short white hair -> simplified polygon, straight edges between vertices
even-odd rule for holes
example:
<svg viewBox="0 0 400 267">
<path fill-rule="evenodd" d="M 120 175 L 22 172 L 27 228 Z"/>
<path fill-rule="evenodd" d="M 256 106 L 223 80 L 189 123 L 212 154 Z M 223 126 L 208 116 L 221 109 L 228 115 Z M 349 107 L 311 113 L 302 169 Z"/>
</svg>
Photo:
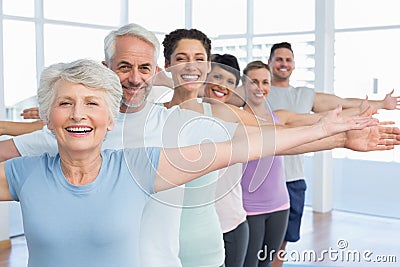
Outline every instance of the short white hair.
<svg viewBox="0 0 400 267">
<path fill-rule="evenodd" d="M 155 51 L 154 58 L 154 63 L 156 63 L 159 55 L 160 43 L 154 33 L 135 23 L 132 23 L 125 25 L 116 30 L 112 31 L 105 37 L 104 42 L 104 46 L 105 60 L 108 65 L 111 66 L 111 61 L 113 58 L 115 53 L 115 49 L 116 45 L 115 44 L 117 37 L 122 36 L 130 36 L 135 37 L 148 43 L 152 45 Z"/>
<path fill-rule="evenodd" d="M 122 96 L 122 88 L 118 76 L 112 71 L 99 62 L 88 59 L 82 59 L 67 63 L 62 63 L 54 64 L 44 69 L 41 75 L 40 82 L 37 94 L 38 95 L 39 111 L 40 118 L 46 123 L 48 123 L 50 112 L 56 96 L 55 87 L 56 82 L 62 79 L 69 82 L 80 84 L 93 89 L 102 90 L 106 93 L 106 101 L 108 105 L 110 116 L 113 120 L 118 115 L 120 103 Z"/>
</svg>

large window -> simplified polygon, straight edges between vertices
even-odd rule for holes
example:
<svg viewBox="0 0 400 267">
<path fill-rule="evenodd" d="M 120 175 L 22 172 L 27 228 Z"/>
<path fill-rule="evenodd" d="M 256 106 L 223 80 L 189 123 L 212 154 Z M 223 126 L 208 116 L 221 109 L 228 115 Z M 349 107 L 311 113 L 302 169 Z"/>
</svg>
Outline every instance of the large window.
<svg viewBox="0 0 400 267">
<path fill-rule="evenodd" d="M 358 97 L 362 98 L 368 95 L 370 99 L 383 99 L 392 89 L 396 89 L 394 95 L 400 95 L 400 88 L 396 88 L 396 85 L 400 84 L 400 79 L 397 73 L 397 64 L 396 59 L 400 58 L 400 51 L 394 47 L 399 47 L 400 43 L 399 39 L 392 37 L 400 35 L 400 26 L 399 29 L 394 29 L 367 31 L 362 31 L 340 32 L 336 34 L 335 43 L 335 93 L 343 97 Z M 386 161 L 399 161 L 400 151 L 397 147 L 394 151 L 367 153 L 359 153 L 346 151 L 346 155 L 350 158 Z M 399 125 L 400 111 L 392 111 L 380 110 L 378 117 L 383 120 L 389 120 L 394 121 Z M 335 155 L 340 156 L 344 155 L 342 150 L 336 150 Z"/>
<path fill-rule="evenodd" d="M 130 22 L 137 23 L 147 28 L 159 33 L 167 33 L 175 29 L 180 28 L 185 28 L 185 0 L 170 0 L 166 1 L 154 0 L 147 1 L 135 0 L 129 0 L 129 18 Z"/>
<path fill-rule="evenodd" d="M 293 32 L 297 32 L 314 31 L 314 25 L 315 19 L 314 15 L 315 11 L 315 4 L 314 0 L 303 0 L 299 1 L 287 0 L 274 1 L 254 0 L 254 33 L 257 34 Z"/>
<path fill-rule="evenodd" d="M 34 18 L 34 1 L 32 0 L 22 0 L 18 1 L 10 0 L 4 0 L 2 1 L 3 9 L 3 13 L 7 15 L 26 17 Z"/>
<path fill-rule="evenodd" d="M 69 1 L 33 0 L 14 1 L 10 0 L 4 0 L 2 18 L 3 34 L 2 38 L 3 42 L 4 104 L 10 108 L 23 100 L 36 94 L 39 74 L 43 68 L 51 64 L 63 61 L 70 61 L 80 58 L 92 58 L 100 61 L 104 58 L 103 53 L 103 39 L 110 29 L 117 27 L 120 23 L 120 6 L 118 1 L 97 1 L 93 0 L 87 1 L 73 0 Z M 7 114 L 14 114 L 13 111 Z"/>
<path fill-rule="evenodd" d="M 4 76 L 4 101 L 6 106 L 11 106 L 25 98 L 36 94 L 36 51 L 35 38 L 34 23 L 25 21 L 11 20 L 3 20 L 3 38 Z"/>
<path fill-rule="evenodd" d="M 347 1 L 335 0 L 335 27 L 338 29 L 351 28 L 384 26 L 393 25 L 400 25 L 400 18 L 398 15 L 398 0 L 382 0 L 378 1 L 374 0 L 345 0 Z"/>
<path fill-rule="evenodd" d="M 44 17 L 50 20 L 65 21 L 98 25 L 111 25 L 118 26 L 120 22 L 120 5 L 121 1 L 109 0 L 104 0 L 100 1 L 96 0 L 71 0 L 65 1 L 43 0 Z"/>
<path fill-rule="evenodd" d="M 246 1 L 217 0 L 219 1 L 211 0 L 193 0 L 193 18 L 192 27 L 193 27 L 205 32 L 208 36 L 213 37 L 223 35 L 246 34 Z"/>
<path fill-rule="evenodd" d="M 400 52 L 396 49 L 400 44 L 399 36 L 400 32 L 400 18 L 395 14 L 398 1 L 392 0 L 375 1 L 371 0 L 352 0 L 348 1 L 336 1 L 335 12 L 335 26 L 336 30 L 335 39 L 335 94 L 344 97 L 357 97 L 362 98 L 368 95 L 369 99 L 383 99 L 391 90 L 395 89 L 394 95 L 400 95 L 400 79 L 397 73 L 397 60 L 400 56 Z M 399 163 L 400 153 L 400 148 L 391 151 L 371 153 L 361 153 L 338 150 L 334 151 L 334 155 L 338 157 L 346 157 L 356 159 L 366 159 L 387 162 L 394 161 Z M 382 120 L 394 121 L 399 124 L 400 111 L 391 111 L 381 110 L 377 116 Z M 355 6 L 364 12 L 350 12 Z"/>
<path fill-rule="evenodd" d="M 400 95 L 400 90 L 396 85 L 400 84 L 400 79 L 396 72 L 398 68 L 397 61 L 400 56 L 398 49 L 400 42 L 397 37 L 400 33 L 400 18 L 394 14 L 398 2 L 394 0 L 375 1 L 371 0 L 351 0 L 349 1 L 336 1 L 335 12 L 334 91 L 337 96 L 364 98 L 367 94 L 370 99 L 383 99 L 386 93 L 395 88 L 395 96 Z M 397 146 L 394 150 L 363 153 L 342 149 L 333 149 L 333 208 L 348 211 L 389 217 L 400 218 L 400 213 L 396 205 L 400 200 L 400 195 L 395 191 L 399 184 L 396 178 L 400 163 L 400 150 Z M 312 189 L 312 180 L 320 177 L 313 177 L 313 159 L 307 156 L 306 160 L 308 185 L 307 196 L 307 203 L 311 205 Z M 400 111 L 392 111 L 380 110 L 377 116 L 382 120 L 394 120 L 398 126 Z M 358 9 L 363 12 L 353 12 Z"/>
<path fill-rule="evenodd" d="M 89 58 L 101 61 L 104 59 L 103 44 L 104 37 L 108 34 L 109 30 L 62 25 L 47 24 L 44 28 L 44 40 L 45 60 L 45 66 L 58 62 L 66 62 L 75 60 L 81 58 Z"/>
</svg>

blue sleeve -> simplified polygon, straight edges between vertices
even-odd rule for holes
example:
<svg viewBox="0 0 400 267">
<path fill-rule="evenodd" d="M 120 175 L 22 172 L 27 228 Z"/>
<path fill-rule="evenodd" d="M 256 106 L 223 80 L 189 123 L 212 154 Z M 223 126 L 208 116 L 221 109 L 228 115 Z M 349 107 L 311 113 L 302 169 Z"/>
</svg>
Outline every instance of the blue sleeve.
<svg viewBox="0 0 400 267">
<path fill-rule="evenodd" d="M 159 162 L 160 152 L 160 148 L 156 147 L 149 147 L 145 148 L 139 148 L 125 149 L 124 154 L 129 170 L 134 179 L 139 186 L 146 191 L 152 194 L 154 193 L 154 184 L 158 166 Z"/>
<path fill-rule="evenodd" d="M 9 187 L 10 193 L 12 197 L 15 201 L 19 201 L 19 196 L 22 188 L 30 172 L 30 166 L 32 166 L 32 160 L 29 156 L 28 158 L 22 157 L 11 159 L 5 162 L 5 172 Z"/>
</svg>

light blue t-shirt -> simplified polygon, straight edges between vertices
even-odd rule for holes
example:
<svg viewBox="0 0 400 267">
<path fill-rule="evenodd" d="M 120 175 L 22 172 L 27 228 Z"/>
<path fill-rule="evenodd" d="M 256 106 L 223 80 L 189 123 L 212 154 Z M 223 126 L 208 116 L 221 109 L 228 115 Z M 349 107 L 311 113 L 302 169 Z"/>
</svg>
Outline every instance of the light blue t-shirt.
<svg viewBox="0 0 400 267">
<path fill-rule="evenodd" d="M 180 229 L 181 206 L 197 206 L 212 202 L 215 198 L 215 191 L 214 187 L 217 177 L 215 173 L 207 175 L 201 179 L 202 187 L 198 188 L 197 181 L 192 181 L 186 189 L 186 198 L 183 204 L 184 186 L 174 188 L 153 194 L 147 203 L 143 213 L 142 220 L 140 243 L 140 252 L 144 266 L 163 266 L 174 267 L 181 266 L 178 256 L 179 250 L 179 237 L 185 252 L 181 255 L 186 255 L 197 264 L 199 258 L 208 262 L 213 259 L 222 264 L 224 255 L 221 229 L 214 227 L 219 225 L 214 206 L 210 205 L 204 209 L 195 209 L 204 212 L 198 216 L 204 220 L 186 219 L 187 211 L 183 221 L 189 223 Z M 224 141 L 230 139 L 237 127 L 236 123 L 223 122 L 217 119 L 189 110 L 181 109 L 177 106 L 167 109 L 161 106 L 148 103 L 140 112 L 120 114 L 116 120 L 114 129 L 108 133 L 103 143 L 102 149 L 116 149 L 146 146 L 147 147 L 179 147 L 211 141 Z M 34 155 L 39 155 L 45 152 L 52 154 L 57 154 L 57 143 L 55 137 L 45 126 L 41 131 L 15 137 L 14 142 L 21 155 L 25 156 Z M 207 238 L 203 235 L 207 231 Z M 200 249 L 203 253 L 196 253 Z M 198 246 L 192 246 L 195 242 Z M 195 220 L 196 224 L 191 223 Z M 178 233 L 187 233 L 182 235 Z"/>
<path fill-rule="evenodd" d="M 5 167 L 7 179 L 13 199 L 20 202 L 23 218 L 25 234 L 29 251 L 28 267 L 35 267 L 80 267 L 97 266 L 112 267 L 140 266 L 139 251 L 139 238 L 141 215 L 149 194 L 153 193 L 155 174 L 158 164 L 160 148 L 139 148 L 114 151 L 109 149 L 102 152 L 102 164 L 99 174 L 92 183 L 80 186 L 73 185 L 67 181 L 61 169 L 59 154 L 52 156 L 46 153 L 40 156 L 15 158 L 6 162 Z"/>
</svg>

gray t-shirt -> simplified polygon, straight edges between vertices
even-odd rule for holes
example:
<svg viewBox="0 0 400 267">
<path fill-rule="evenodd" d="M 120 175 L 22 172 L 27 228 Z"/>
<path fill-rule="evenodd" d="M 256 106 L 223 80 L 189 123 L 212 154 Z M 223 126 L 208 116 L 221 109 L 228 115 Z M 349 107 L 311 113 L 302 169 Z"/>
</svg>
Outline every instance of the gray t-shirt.
<svg viewBox="0 0 400 267">
<path fill-rule="evenodd" d="M 268 96 L 267 103 L 272 111 L 281 109 L 288 110 L 293 112 L 306 114 L 310 113 L 314 105 L 315 93 L 313 89 L 305 87 L 283 87 L 271 86 L 270 92 Z M 286 181 L 288 182 L 293 181 L 300 180 L 305 178 L 304 169 L 304 155 L 296 155 L 284 156 L 284 161 Z"/>
</svg>

